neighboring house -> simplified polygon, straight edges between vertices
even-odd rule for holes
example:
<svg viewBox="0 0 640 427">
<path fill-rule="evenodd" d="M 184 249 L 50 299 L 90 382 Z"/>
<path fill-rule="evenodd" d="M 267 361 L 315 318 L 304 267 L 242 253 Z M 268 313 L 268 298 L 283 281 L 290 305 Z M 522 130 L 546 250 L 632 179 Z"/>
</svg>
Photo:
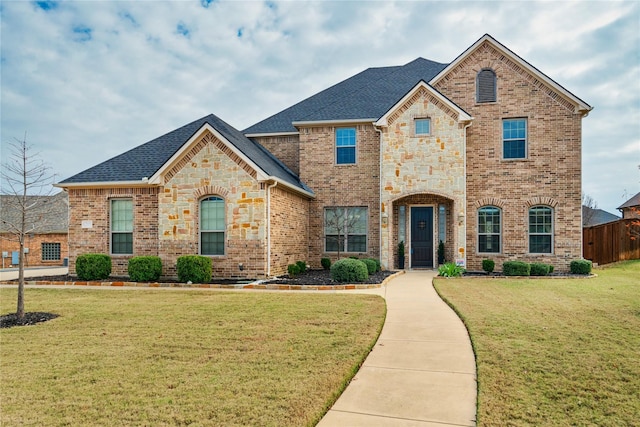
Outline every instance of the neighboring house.
<svg viewBox="0 0 640 427">
<path fill-rule="evenodd" d="M 23 206 L 27 206 L 24 231 L 27 231 L 24 244 L 25 252 L 25 267 L 44 266 L 62 266 L 68 259 L 68 217 L 69 213 L 67 192 L 62 191 L 52 196 L 27 196 L 24 205 L 21 197 L 13 195 L 0 195 L 0 248 L 2 259 L 2 267 L 6 268 L 18 265 L 19 243 L 17 232 L 22 229 L 20 225 L 23 210 Z"/>
<path fill-rule="evenodd" d="M 620 217 L 598 208 L 593 208 L 583 205 L 582 209 L 583 227 L 589 227 L 603 224 L 616 221 L 620 219 Z"/>
<path fill-rule="evenodd" d="M 622 214 L 622 219 L 636 218 L 640 218 L 640 192 L 639 192 L 617 208 Z"/>
<path fill-rule="evenodd" d="M 211 114 L 57 184 L 69 193 L 71 265 L 80 253 L 99 252 L 112 254 L 115 274 L 126 274 L 126 264 L 131 255 L 160 255 L 166 276 L 175 275 L 175 262 L 179 255 L 199 253 L 213 257 L 214 274 L 220 277 L 266 277 L 286 273 L 286 265 L 302 259 L 319 268 L 321 257 L 355 256 L 379 258 L 386 269 L 398 267 L 397 247 L 401 240 L 406 244 L 406 268 L 436 268 L 438 241 L 444 242 L 446 259 L 480 271 L 482 259 L 491 258 L 500 266 L 506 260 L 540 261 L 552 264 L 560 271 L 567 271 L 570 261 L 581 258 L 581 120 L 593 108 L 486 34 L 448 65 L 419 58 L 405 65 L 368 69 L 240 132 Z M 344 218 L 337 226 L 334 218 Z"/>
</svg>

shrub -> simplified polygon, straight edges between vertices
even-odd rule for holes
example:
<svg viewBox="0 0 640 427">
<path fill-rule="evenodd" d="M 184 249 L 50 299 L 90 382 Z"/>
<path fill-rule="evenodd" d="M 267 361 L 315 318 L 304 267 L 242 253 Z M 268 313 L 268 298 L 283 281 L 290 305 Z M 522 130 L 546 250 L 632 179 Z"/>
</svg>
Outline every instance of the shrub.
<svg viewBox="0 0 640 427">
<path fill-rule="evenodd" d="M 366 264 L 360 260 L 346 258 L 336 261 L 331 267 L 331 275 L 333 280 L 340 282 L 363 282 L 367 280 L 368 276 L 368 270 Z"/>
<path fill-rule="evenodd" d="M 503 265 L 503 272 L 505 276 L 529 276 L 531 267 L 528 263 L 520 261 L 506 261 Z"/>
<path fill-rule="evenodd" d="M 530 266 L 530 275 L 533 276 L 545 276 L 549 274 L 550 269 L 550 265 L 542 263 L 532 263 Z"/>
<path fill-rule="evenodd" d="M 548 267 L 549 265 L 549 274 L 553 273 L 554 269 L 554 266 L 549 264 Z"/>
<path fill-rule="evenodd" d="M 382 270 L 382 268 L 380 260 L 375 258 L 371 258 L 376 264 L 376 272 L 378 272 Z"/>
<path fill-rule="evenodd" d="M 493 272 L 495 267 L 495 263 L 493 260 L 489 259 L 484 259 L 482 262 L 482 268 L 485 272 L 490 273 L 492 273 Z"/>
<path fill-rule="evenodd" d="M 128 273 L 130 280 L 135 282 L 156 281 L 159 279 L 162 272 L 162 263 L 160 257 L 156 256 L 136 256 L 128 260 Z"/>
<path fill-rule="evenodd" d="M 290 277 L 294 277 L 300 273 L 300 268 L 298 264 L 297 263 L 295 264 L 290 264 L 287 266 L 287 270 Z"/>
<path fill-rule="evenodd" d="M 438 249 L 437 254 L 438 252 L 438 264 L 443 264 L 445 259 L 445 248 L 444 243 L 441 239 L 439 242 Z"/>
<path fill-rule="evenodd" d="M 186 283 L 186 282 L 197 283 L 207 283 L 211 281 L 212 275 L 212 263 L 211 259 L 205 256 L 195 255 L 186 255 L 184 256 L 180 256 L 177 260 L 177 273 L 179 281 Z"/>
<path fill-rule="evenodd" d="M 592 262 L 588 260 L 575 260 L 570 262 L 570 272 L 573 274 L 581 274 L 586 275 L 591 273 L 592 266 Z"/>
<path fill-rule="evenodd" d="M 438 268 L 438 272 L 440 276 L 445 277 L 458 277 L 464 273 L 465 269 L 459 266 L 454 263 L 445 263 Z"/>
<path fill-rule="evenodd" d="M 349 258 L 352 259 L 357 260 L 360 258 L 357 256 L 350 256 Z"/>
<path fill-rule="evenodd" d="M 364 262 L 367 268 L 368 275 L 371 275 L 376 273 L 377 269 L 377 265 L 375 261 L 375 260 L 366 258 L 368 259 L 363 259 L 360 261 Z"/>
<path fill-rule="evenodd" d="M 306 261 L 297 261 L 296 264 L 297 265 L 299 269 L 299 273 L 304 273 L 306 270 L 307 266 Z"/>
<path fill-rule="evenodd" d="M 105 254 L 90 254 L 83 254 L 78 256 L 76 260 L 76 272 L 80 280 L 100 280 L 108 278 L 111 273 L 112 265 L 111 258 Z"/>
<path fill-rule="evenodd" d="M 321 266 L 322 266 L 324 270 L 329 270 L 331 266 L 331 262 L 330 258 L 321 258 Z"/>
</svg>

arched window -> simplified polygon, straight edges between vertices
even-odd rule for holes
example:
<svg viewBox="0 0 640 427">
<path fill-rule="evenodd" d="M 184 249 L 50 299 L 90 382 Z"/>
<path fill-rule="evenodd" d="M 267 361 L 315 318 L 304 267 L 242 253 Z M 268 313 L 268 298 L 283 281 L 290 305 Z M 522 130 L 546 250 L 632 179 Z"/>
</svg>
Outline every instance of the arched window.
<svg viewBox="0 0 640 427">
<path fill-rule="evenodd" d="M 205 255 L 224 255 L 225 229 L 225 204 L 222 198 L 215 196 L 203 198 L 200 202 L 200 225 L 199 229 L 200 237 L 200 254 Z"/>
<path fill-rule="evenodd" d="M 551 207 L 545 206 L 534 206 L 529 209 L 529 253 L 553 253 L 553 211 Z"/>
<path fill-rule="evenodd" d="M 490 69 L 483 69 L 477 73 L 476 90 L 477 103 L 496 102 L 497 94 L 496 96 L 497 80 L 496 75 L 494 71 Z"/>
<path fill-rule="evenodd" d="M 486 206 L 478 209 L 478 251 L 481 253 L 501 253 L 501 209 L 494 206 Z"/>
</svg>

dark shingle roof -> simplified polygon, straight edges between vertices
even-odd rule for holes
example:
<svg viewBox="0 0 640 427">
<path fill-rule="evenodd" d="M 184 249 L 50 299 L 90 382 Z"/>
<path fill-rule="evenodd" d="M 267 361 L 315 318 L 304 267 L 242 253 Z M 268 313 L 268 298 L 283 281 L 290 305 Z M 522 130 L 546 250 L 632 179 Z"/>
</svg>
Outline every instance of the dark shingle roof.
<svg viewBox="0 0 640 427">
<path fill-rule="evenodd" d="M 60 182 L 60 185 L 69 184 L 108 182 L 140 181 L 145 177 L 150 178 L 197 132 L 207 123 L 216 130 L 226 139 L 267 174 L 308 192 L 313 193 L 300 179 L 279 160 L 261 146 L 246 137 L 239 131 L 217 117 L 211 114 L 177 129 L 66 179 Z"/>
<path fill-rule="evenodd" d="M 583 205 L 582 207 L 583 227 L 588 227 L 602 224 L 619 220 L 620 217 L 603 210 L 602 209 L 592 208 Z"/>
<path fill-rule="evenodd" d="M 68 196 L 66 192 L 62 191 L 54 195 L 28 195 L 24 200 L 21 196 L 11 195 L 0 195 L 0 233 L 14 233 L 22 229 L 20 224 L 23 208 L 25 211 L 25 225 L 24 230 L 29 233 L 37 234 L 60 233 L 68 233 Z"/>
<path fill-rule="evenodd" d="M 624 203 L 616 209 L 632 208 L 630 207 L 640 206 L 640 192 L 639 192 Z"/>
<path fill-rule="evenodd" d="M 422 80 L 428 82 L 448 65 L 419 58 L 403 66 L 397 66 L 377 68 L 370 68 L 298 103 L 244 130 L 244 134 L 254 134 L 298 132 L 291 122 L 304 121 L 378 119 L 385 113 L 417 84 Z"/>
</svg>

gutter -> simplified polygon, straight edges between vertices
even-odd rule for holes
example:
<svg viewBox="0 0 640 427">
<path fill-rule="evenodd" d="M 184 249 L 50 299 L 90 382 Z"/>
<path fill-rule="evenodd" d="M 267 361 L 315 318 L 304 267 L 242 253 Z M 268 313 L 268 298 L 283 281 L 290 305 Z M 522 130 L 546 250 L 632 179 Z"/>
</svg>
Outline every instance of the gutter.
<svg viewBox="0 0 640 427">
<path fill-rule="evenodd" d="M 271 214 L 270 216 L 271 208 L 271 189 L 275 188 L 279 184 L 276 180 L 274 183 L 268 186 L 266 190 L 267 194 L 267 204 L 266 208 L 267 222 L 267 261 L 266 276 L 269 277 L 271 276 Z"/>
</svg>

